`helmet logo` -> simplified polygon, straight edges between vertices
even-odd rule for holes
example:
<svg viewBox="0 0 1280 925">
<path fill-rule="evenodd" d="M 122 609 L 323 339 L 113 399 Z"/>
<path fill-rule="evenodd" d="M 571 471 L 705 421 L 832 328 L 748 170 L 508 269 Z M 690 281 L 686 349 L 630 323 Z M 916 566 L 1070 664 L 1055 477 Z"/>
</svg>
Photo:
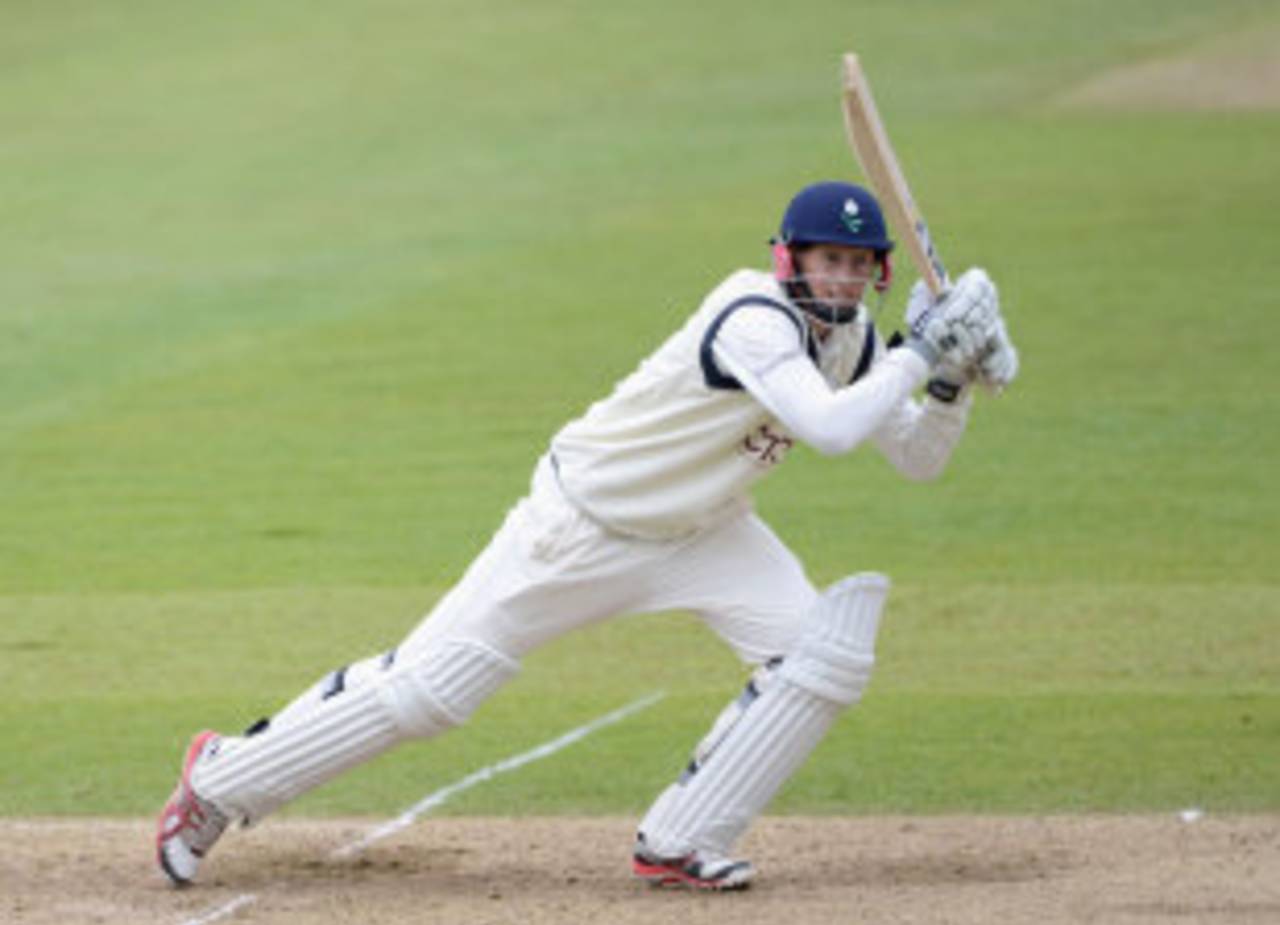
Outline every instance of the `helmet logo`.
<svg viewBox="0 0 1280 925">
<path fill-rule="evenodd" d="M 863 219 L 860 213 L 858 204 L 852 197 L 845 200 L 841 214 L 841 221 L 851 233 L 856 234 L 860 233 L 862 229 Z"/>
</svg>

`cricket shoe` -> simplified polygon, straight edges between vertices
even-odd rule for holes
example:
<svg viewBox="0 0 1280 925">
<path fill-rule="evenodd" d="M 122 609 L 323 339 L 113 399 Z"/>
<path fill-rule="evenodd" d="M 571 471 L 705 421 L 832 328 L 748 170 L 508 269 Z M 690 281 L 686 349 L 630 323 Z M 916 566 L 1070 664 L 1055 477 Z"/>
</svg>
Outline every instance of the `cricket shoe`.
<svg viewBox="0 0 1280 925">
<path fill-rule="evenodd" d="M 742 890 L 749 887 L 756 871 L 749 861 L 725 858 L 697 851 L 679 857 L 667 858 L 658 856 L 649 849 L 641 834 L 637 840 L 633 856 L 633 871 L 636 876 L 657 887 L 686 887 L 716 891 Z"/>
<path fill-rule="evenodd" d="M 203 731 L 193 738 L 186 752 L 178 785 L 163 809 L 158 821 L 157 836 L 157 858 L 160 868 L 177 887 L 187 886 L 193 879 L 200 862 L 221 836 L 229 823 L 229 818 L 215 806 L 195 793 L 191 785 L 192 772 L 201 762 L 209 760 L 221 745 L 221 736 L 211 731 Z"/>
</svg>

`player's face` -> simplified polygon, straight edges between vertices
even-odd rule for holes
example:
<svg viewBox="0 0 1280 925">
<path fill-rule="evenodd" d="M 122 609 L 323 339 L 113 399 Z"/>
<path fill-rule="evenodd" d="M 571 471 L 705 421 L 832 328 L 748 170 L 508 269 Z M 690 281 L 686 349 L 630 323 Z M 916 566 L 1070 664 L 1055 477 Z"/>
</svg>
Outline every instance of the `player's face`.
<svg viewBox="0 0 1280 925">
<path fill-rule="evenodd" d="M 797 254 L 798 268 L 816 299 L 838 308 L 854 308 L 859 303 L 868 284 L 872 283 L 877 269 L 874 251 L 868 248 L 836 244 L 817 244 L 806 248 Z"/>
</svg>

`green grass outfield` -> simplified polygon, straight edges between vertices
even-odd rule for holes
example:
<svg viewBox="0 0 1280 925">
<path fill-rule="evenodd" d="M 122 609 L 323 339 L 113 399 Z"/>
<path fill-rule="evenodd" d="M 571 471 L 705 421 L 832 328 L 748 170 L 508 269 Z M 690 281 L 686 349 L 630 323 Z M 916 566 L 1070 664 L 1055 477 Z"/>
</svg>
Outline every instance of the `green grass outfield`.
<svg viewBox="0 0 1280 925">
<path fill-rule="evenodd" d="M 393 644 L 458 576 L 520 493 L 549 434 L 630 369 L 732 267 L 763 264 L 764 243 L 790 193 L 813 178 L 855 174 L 838 113 L 838 54 L 860 51 L 908 174 L 953 268 L 981 262 L 995 275 L 1024 360 L 1023 378 L 1003 400 L 981 400 L 957 459 L 938 484 L 905 484 L 874 453 L 833 460 L 798 450 L 758 494 L 761 509 L 821 583 L 869 567 L 895 578 L 877 675 L 862 707 L 839 726 L 776 806 L 790 812 L 1280 810 L 1280 681 L 1276 381 L 1280 112 L 1174 108 L 1084 108 L 1059 102 L 1071 88 L 1123 64 L 1276 42 L 1280 10 L 1271 2 L 816 2 L 792 9 L 741 3 L 434 2 L 8 3 L 0 50 L 0 814 L 150 814 L 169 790 L 185 737 L 202 725 L 233 729 L 276 706 L 331 667 Z M 465 728 L 429 745 L 406 747 L 296 804 L 295 813 L 393 813 L 437 787 L 657 689 L 663 704 L 449 804 L 456 813 L 639 812 L 743 679 L 729 655 L 686 614 L 616 620 L 549 646 Z"/>
</svg>

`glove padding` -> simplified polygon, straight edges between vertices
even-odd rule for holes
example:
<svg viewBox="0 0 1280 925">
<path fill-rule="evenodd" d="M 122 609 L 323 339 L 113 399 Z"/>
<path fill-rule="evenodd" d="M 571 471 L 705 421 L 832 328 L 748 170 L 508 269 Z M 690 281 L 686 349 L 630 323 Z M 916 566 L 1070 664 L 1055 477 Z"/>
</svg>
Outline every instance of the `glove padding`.
<svg viewBox="0 0 1280 925">
<path fill-rule="evenodd" d="M 975 365 L 985 354 L 989 344 L 995 340 L 999 318 L 998 294 L 994 285 L 984 270 L 975 267 L 961 275 L 954 286 L 935 304 L 919 313 L 910 331 L 935 353 L 935 362 L 943 362 L 955 368 L 964 369 Z"/>
<path fill-rule="evenodd" d="M 948 292 L 936 301 L 922 279 L 915 284 L 908 299 L 905 321 L 918 345 L 923 342 L 922 354 L 933 353 L 933 371 L 928 390 L 934 397 L 951 402 L 976 378 L 990 391 L 998 394 L 1014 380 L 1018 370 L 1018 356 L 999 310 L 997 290 L 984 270 L 975 267 L 962 275 Z"/>
<path fill-rule="evenodd" d="M 977 376 L 984 386 L 994 393 L 999 394 L 1013 382 L 1019 370 L 1019 356 L 1017 350 L 1008 334 L 1004 319 L 1000 317 L 994 341 L 986 355 L 978 362 Z"/>
<path fill-rule="evenodd" d="M 926 391 L 934 398 L 948 404 L 956 401 L 975 378 L 976 373 L 974 369 L 958 367 L 944 361 L 940 361 L 934 365 L 931 375 L 926 385 Z M 921 324 L 921 319 L 935 307 L 937 301 L 923 279 L 916 281 L 909 295 L 904 320 L 908 329 L 913 331 Z"/>
</svg>

